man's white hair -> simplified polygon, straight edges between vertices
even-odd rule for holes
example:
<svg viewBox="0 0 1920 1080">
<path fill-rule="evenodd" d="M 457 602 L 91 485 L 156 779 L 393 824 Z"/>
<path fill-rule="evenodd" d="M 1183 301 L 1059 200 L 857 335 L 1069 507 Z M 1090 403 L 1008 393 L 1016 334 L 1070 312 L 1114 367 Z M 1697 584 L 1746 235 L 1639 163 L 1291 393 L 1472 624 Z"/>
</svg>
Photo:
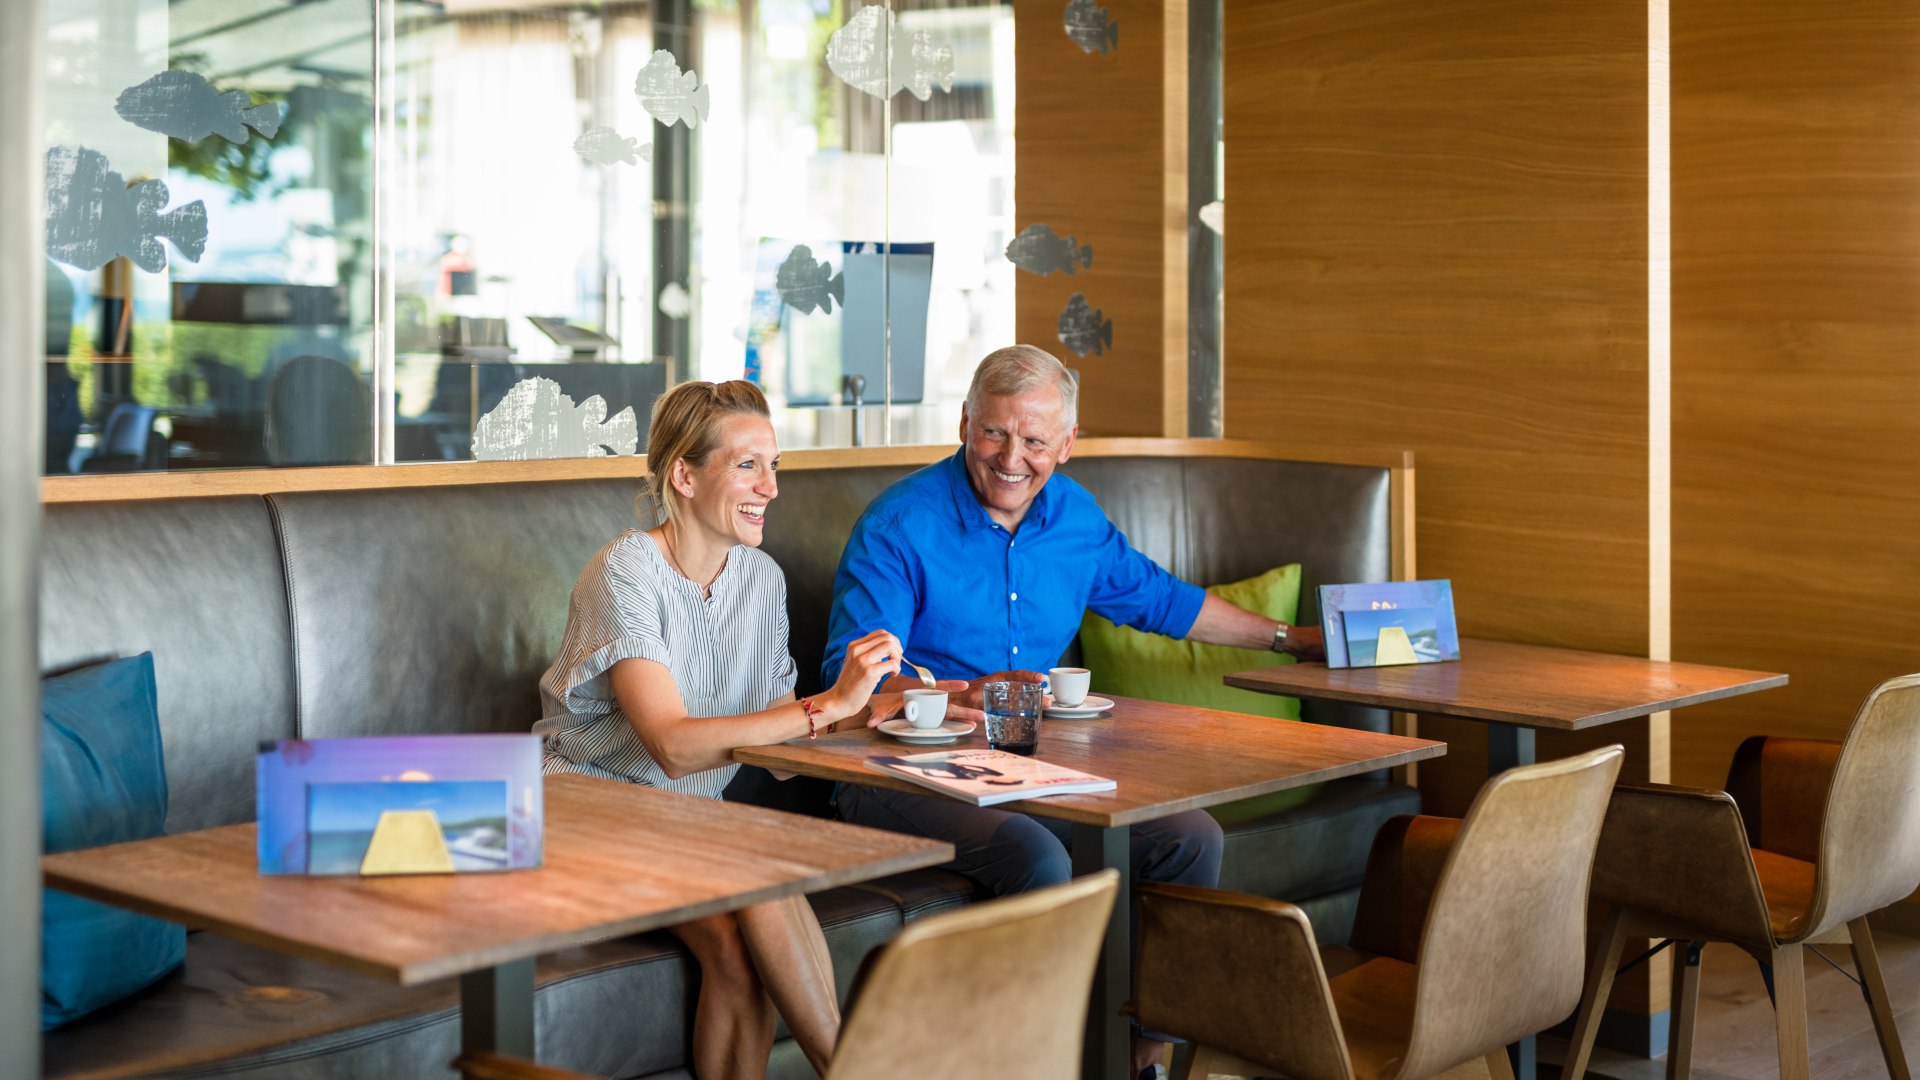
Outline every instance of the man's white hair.
<svg viewBox="0 0 1920 1080">
<path fill-rule="evenodd" d="M 1063 404 L 1062 415 L 1069 428 L 1077 423 L 1078 381 L 1059 359 L 1041 348 L 1025 344 L 1017 344 L 996 350 L 985 357 L 977 367 L 966 397 L 967 410 L 970 417 L 978 415 L 982 395 L 1005 396 L 1020 394 L 1051 383 L 1059 389 Z"/>
</svg>

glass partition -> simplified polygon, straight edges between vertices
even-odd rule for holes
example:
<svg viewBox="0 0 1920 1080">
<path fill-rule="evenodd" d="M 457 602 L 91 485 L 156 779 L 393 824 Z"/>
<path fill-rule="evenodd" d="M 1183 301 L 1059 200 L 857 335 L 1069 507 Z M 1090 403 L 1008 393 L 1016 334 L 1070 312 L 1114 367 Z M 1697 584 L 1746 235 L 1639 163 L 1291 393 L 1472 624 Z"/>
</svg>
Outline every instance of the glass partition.
<svg viewBox="0 0 1920 1080">
<path fill-rule="evenodd" d="M 769 392 L 784 447 L 950 441 L 972 364 L 1013 335 L 1013 266 L 1002 254 L 1013 234 L 1013 9 L 1008 3 L 929 0 L 864 6 L 854 0 L 660 0 L 651 4 L 504 0 L 48 0 L 48 473 L 595 456 L 642 451 L 651 401 L 681 378 L 754 378 Z"/>
</svg>

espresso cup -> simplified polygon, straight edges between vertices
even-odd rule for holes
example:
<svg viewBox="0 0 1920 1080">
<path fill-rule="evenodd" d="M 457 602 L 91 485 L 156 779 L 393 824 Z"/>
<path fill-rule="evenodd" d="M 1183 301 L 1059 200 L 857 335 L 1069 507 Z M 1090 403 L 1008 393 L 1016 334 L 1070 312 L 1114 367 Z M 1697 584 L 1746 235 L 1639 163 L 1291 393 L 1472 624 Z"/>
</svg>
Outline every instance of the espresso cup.
<svg viewBox="0 0 1920 1080">
<path fill-rule="evenodd" d="M 1090 682 L 1090 670 L 1083 668 L 1058 667 L 1050 669 L 1048 673 L 1050 689 L 1056 705 L 1070 708 L 1080 705 L 1088 694 Z"/>
<path fill-rule="evenodd" d="M 913 728 L 926 730 L 940 727 L 944 720 L 949 700 L 948 691 L 933 689 L 911 689 L 904 692 L 904 716 Z"/>
</svg>

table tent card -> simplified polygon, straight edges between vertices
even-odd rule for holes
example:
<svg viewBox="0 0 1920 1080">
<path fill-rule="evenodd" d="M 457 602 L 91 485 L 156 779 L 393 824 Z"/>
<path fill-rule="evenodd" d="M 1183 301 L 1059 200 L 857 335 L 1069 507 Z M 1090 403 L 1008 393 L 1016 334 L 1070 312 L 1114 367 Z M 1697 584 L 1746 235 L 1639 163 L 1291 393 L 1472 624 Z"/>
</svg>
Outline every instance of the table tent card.
<svg viewBox="0 0 1920 1080">
<path fill-rule="evenodd" d="M 1322 626 L 1329 668 L 1371 667 L 1459 660 L 1459 642 L 1449 579 L 1426 581 L 1319 585 Z"/>
<path fill-rule="evenodd" d="M 258 861 L 261 874 L 365 875 L 502 871 L 541 865 L 543 808 L 540 740 L 536 736 L 508 734 L 376 737 L 273 741 L 261 744 L 256 763 Z"/>
</svg>

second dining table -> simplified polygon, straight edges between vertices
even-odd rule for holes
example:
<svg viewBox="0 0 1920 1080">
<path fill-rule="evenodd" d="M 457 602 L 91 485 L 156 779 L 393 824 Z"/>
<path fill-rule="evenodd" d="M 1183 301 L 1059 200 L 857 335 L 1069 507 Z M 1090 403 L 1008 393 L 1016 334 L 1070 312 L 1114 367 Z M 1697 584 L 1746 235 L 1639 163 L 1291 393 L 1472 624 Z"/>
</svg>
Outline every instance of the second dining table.
<svg viewBox="0 0 1920 1080">
<path fill-rule="evenodd" d="M 1175 814 L 1438 757 L 1447 749 L 1439 742 L 1115 696 L 1112 710 L 1089 719 L 1048 718 L 1044 722 L 1036 756 L 1047 762 L 1115 780 L 1114 790 L 1029 799 L 996 807 L 1069 822 L 1072 827 L 1072 866 L 1076 876 L 1111 867 L 1121 874 L 1120 907 L 1110 921 L 1092 991 L 1083 1070 L 1086 1078 L 1131 1078 L 1128 1025 L 1120 1010 L 1130 996 L 1129 841 L 1130 826 Z M 826 779 L 940 797 L 907 780 L 880 773 L 867 764 L 869 758 L 913 751 L 877 730 L 863 728 L 780 744 L 738 749 L 733 756 L 742 763 Z M 985 747 L 984 732 L 977 730 L 959 740 L 960 748 Z"/>
</svg>

